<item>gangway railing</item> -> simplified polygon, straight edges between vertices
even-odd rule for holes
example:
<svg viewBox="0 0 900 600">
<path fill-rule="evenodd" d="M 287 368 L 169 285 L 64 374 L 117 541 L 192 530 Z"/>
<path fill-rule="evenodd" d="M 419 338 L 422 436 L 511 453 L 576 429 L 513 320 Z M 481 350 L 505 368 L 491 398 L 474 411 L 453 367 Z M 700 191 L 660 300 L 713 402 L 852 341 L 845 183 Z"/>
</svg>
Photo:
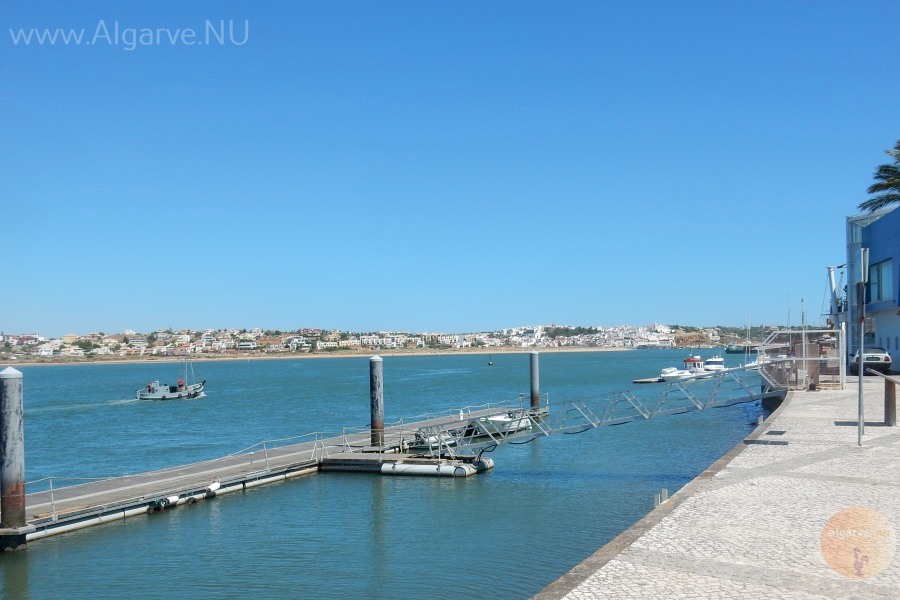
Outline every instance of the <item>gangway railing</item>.
<svg viewBox="0 0 900 600">
<path fill-rule="evenodd" d="M 652 393 L 640 395 L 630 390 L 609 393 L 596 398 L 571 401 L 558 406 L 553 412 L 521 409 L 506 415 L 515 423 L 517 418 L 521 426 L 509 431 L 478 431 L 471 428 L 460 430 L 460 420 L 433 424 L 416 430 L 419 438 L 433 441 L 420 449 L 424 455 L 458 457 L 491 450 L 502 443 L 525 443 L 542 436 L 579 433 L 600 427 L 620 425 L 634 421 L 734 405 L 783 395 L 786 391 L 765 381 L 755 366 L 723 370 L 701 379 L 663 382 Z"/>
</svg>

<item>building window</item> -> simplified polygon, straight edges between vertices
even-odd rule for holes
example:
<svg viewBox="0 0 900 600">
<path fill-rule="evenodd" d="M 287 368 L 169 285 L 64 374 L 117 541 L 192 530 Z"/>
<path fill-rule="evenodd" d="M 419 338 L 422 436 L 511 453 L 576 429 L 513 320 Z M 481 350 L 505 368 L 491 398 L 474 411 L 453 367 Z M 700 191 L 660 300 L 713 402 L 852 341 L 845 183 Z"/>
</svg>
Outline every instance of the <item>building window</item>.
<svg viewBox="0 0 900 600">
<path fill-rule="evenodd" d="M 894 300 L 892 274 L 892 258 L 869 267 L 869 302 L 872 303 L 890 300 Z"/>
</svg>

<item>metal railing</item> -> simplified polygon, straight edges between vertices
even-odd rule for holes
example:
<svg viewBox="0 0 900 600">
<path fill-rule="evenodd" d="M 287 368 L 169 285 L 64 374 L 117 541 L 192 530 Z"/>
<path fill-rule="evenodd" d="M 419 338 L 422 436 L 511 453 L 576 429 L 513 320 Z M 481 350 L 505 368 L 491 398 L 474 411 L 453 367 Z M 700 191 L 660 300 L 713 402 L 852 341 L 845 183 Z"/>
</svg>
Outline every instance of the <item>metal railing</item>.
<svg viewBox="0 0 900 600">
<path fill-rule="evenodd" d="M 517 423 L 516 427 L 507 429 L 476 426 L 485 420 L 450 420 L 421 427 L 415 431 L 416 436 L 425 443 L 419 445 L 419 451 L 426 456 L 444 456 L 455 458 L 491 450 L 502 443 L 527 443 L 539 437 L 562 433 L 573 434 L 604 426 L 611 426 L 667 415 L 727 406 L 783 395 L 785 391 L 758 377 L 756 368 L 752 366 L 721 371 L 705 379 L 661 383 L 649 394 L 629 390 L 610 393 L 596 398 L 571 401 L 550 412 L 549 407 L 538 409 L 518 409 L 499 416 L 506 417 L 496 423 Z"/>
<path fill-rule="evenodd" d="M 827 329 L 778 330 L 773 332 L 761 343 L 753 364 L 760 368 L 765 378 L 774 385 L 788 389 L 813 390 L 820 388 L 833 388 L 844 389 L 846 384 L 847 364 L 847 336 L 843 327 L 837 330 Z"/>
</svg>

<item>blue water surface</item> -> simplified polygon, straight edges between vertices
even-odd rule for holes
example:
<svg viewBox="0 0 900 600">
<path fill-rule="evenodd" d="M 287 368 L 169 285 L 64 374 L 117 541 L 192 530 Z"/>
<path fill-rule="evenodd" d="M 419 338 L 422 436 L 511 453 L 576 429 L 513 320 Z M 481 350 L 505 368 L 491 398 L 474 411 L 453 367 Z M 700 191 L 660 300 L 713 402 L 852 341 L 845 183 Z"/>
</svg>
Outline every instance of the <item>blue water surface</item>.
<svg viewBox="0 0 900 600">
<path fill-rule="evenodd" d="M 519 445 L 504 444 L 492 453 L 496 469 L 472 478 L 456 479 L 325 473 L 223 496 L 210 501 L 31 542 L 26 551 L 0 556 L 0 590 L 3 598 L 186 598 L 204 595 L 316 598 L 526 598 L 532 596 L 653 509 L 653 495 L 665 486 L 672 494 L 748 435 L 762 409 L 753 403 L 595 429 L 576 435 L 555 435 Z M 55 487 L 87 478 L 122 475 L 219 457 L 259 443 L 317 432 L 336 434 L 345 426 L 365 426 L 369 418 L 369 360 L 354 358 L 211 361 L 194 363 L 195 375 L 208 381 L 206 398 L 187 401 L 136 401 L 134 391 L 152 379 L 175 382 L 181 369 L 177 363 L 24 366 L 26 476 L 31 491 L 52 475 Z M 389 422 L 427 413 L 513 400 L 530 391 L 528 353 L 484 355 L 390 356 L 384 358 L 385 421 Z M 663 366 L 680 366 L 684 350 L 541 353 L 540 387 L 555 407 L 625 389 L 638 389 L 631 380 L 656 375 Z"/>
</svg>

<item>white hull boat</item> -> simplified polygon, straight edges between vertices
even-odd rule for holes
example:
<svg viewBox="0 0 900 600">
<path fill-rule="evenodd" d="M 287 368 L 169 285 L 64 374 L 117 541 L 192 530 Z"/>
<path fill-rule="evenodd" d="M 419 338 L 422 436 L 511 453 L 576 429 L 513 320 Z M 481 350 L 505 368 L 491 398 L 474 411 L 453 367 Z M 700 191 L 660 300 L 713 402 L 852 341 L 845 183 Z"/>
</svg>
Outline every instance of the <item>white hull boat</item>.
<svg viewBox="0 0 900 600">
<path fill-rule="evenodd" d="M 487 416 L 471 420 L 468 425 L 466 431 L 466 435 L 473 435 L 506 436 L 524 430 L 532 429 L 532 422 L 530 418 L 521 413 L 509 412 L 510 413 Z"/>
<path fill-rule="evenodd" d="M 706 360 L 704 366 L 704 370 L 711 372 L 717 372 L 724 371 L 725 367 L 724 358 L 720 356 L 715 356 Z"/>
<path fill-rule="evenodd" d="M 673 367 L 663 368 L 660 374 L 660 379 L 666 382 L 681 381 L 691 379 L 695 376 L 690 371 Z"/>
<path fill-rule="evenodd" d="M 662 368 L 659 379 L 665 382 L 694 380 L 710 378 L 714 375 L 713 371 L 705 369 L 703 360 L 700 356 L 690 355 L 683 361 L 684 366 L 681 370 L 674 367 Z"/>
<path fill-rule="evenodd" d="M 136 391 L 136 400 L 160 400 L 183 399 L 193 399 L 205 396 L 204 391 L 206 380 L 201 381 L 198 383 L 190 383 L 189 376 L 193 376 L 193 370 L 190 366 L 189 360 L 185 358 L 182 377 L 178 379 L 177 384 L 160 383 L 158 380 L 150 381 L 142 388 Z"/>
<path fill-rule="evenodd" d="M 441 433 L 428 433 L 420 431 L 416 433 L 414 439 L 409 445 L 409 450 L 425 450 L 432 451 L 452 447 L 457 445 L 457 438 L 451 432 Z"/>
<path fill-rule="evenodd" d="M 203 392 L 206 382 L 204 381 L 194 384 L 186 385 L 183 383 L 176 385 L 162 384 L 158 381 L 151 381 L 143 388 L 136 391 L 136 398 L 139 400 L 157 400 L 180 399 L 192 399 L 206 396 Z"/>
</svg>

